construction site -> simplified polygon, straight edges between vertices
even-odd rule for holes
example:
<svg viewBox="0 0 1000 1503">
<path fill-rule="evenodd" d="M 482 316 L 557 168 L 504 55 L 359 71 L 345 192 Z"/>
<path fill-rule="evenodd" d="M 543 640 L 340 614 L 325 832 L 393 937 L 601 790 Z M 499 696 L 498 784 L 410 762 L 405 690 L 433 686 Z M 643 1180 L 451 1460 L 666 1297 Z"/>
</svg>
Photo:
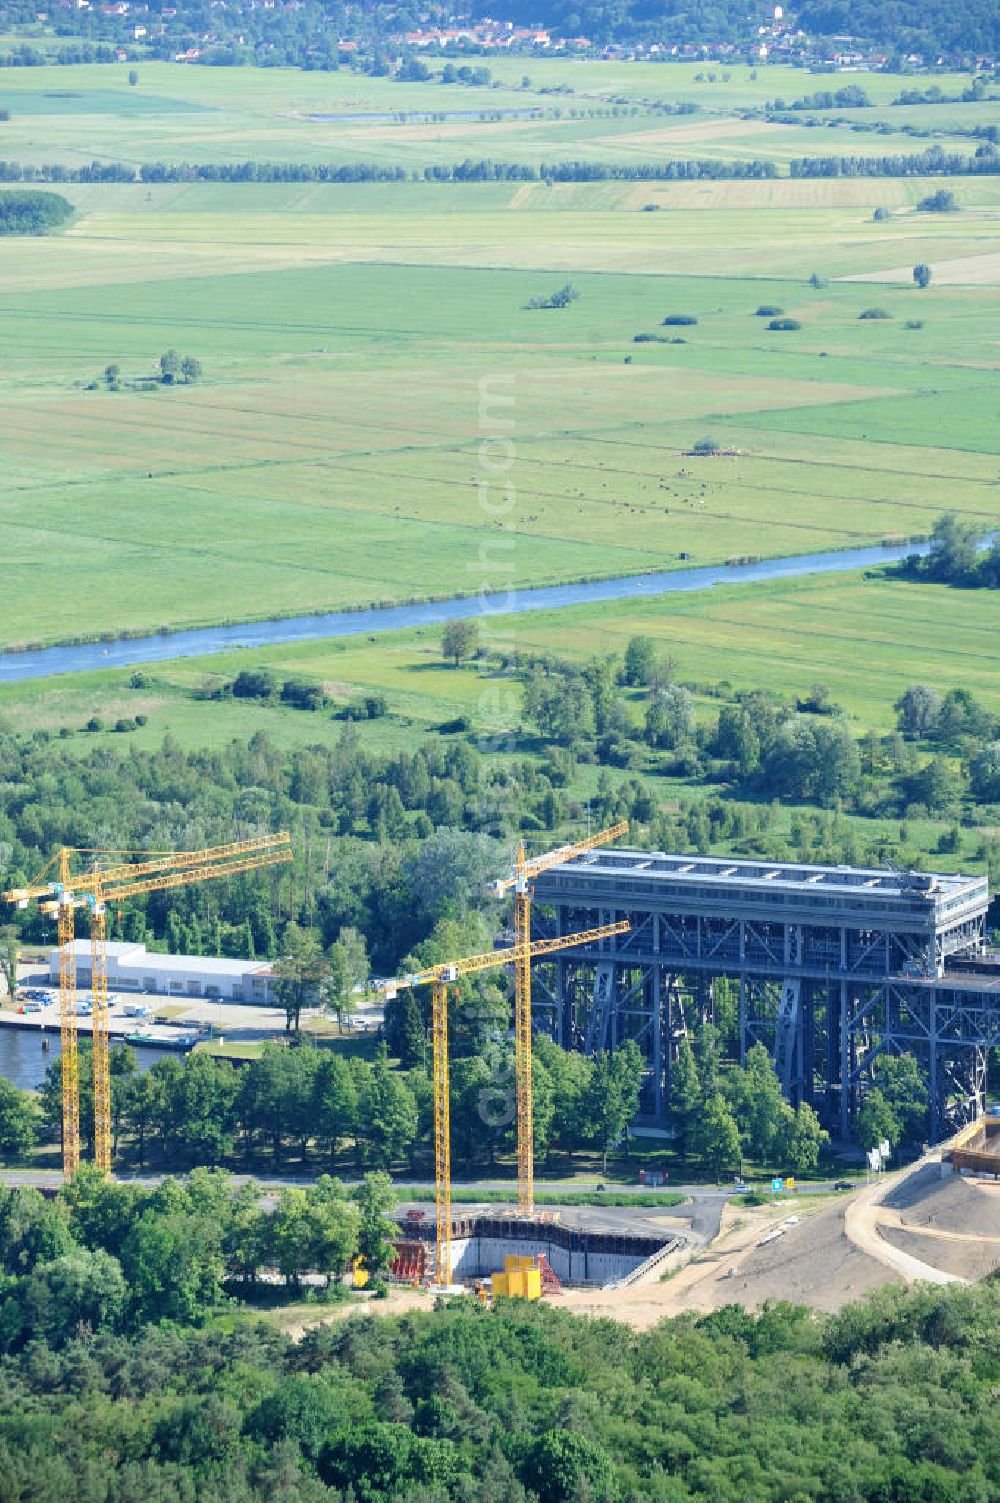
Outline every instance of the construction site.
<svg viewBox="0 0 1000 1503">
<path fill-rule="evenodd" d="M 876 1283 L 911 1277 L 948 1279 L 980 1276 L 1000 1264 L 1000 1121 L 983 1120 L 987 1052 L 1000 1041 L 1000 960 L 985 948 L 986 878 L 787 865 L 603 849 L 628 831 L 622 823 L 531 859 L 520 846 L 513 864 L 489 889 L 496 899 L 513 899 L 513 926 L 492 950 L 444 962 L 380 983 L 383 1004 L 405 990 L 429 988 L 433 1077 L 434 1211 L 403 1202 L 391 1276 L 397 1283 L 488 1298 L 562 1296 L 593 1310 L 650 1320 L 677 1309 L 791 1296 L 831 1309 Z M 534 1199 L 533 1035 L 545 1029 L 564 1046 L 592 1054 L 634 1039 L 645 1061 L 640 1116 L 654 1124 L 668 1124 L 672 1064 L 692 1021 L 712 1019 L 715 987 L 723 977 L 738 988 L 740 1060 L 755 1043 L 766 1045 L 787 1099 L 810 1102 L 846 1142 L 876 1059 L 883 1053 L 912 1052 L 928 1083 L 931 1142 L 961 1129 L 944 1153 L 934 1148 L 885 1195 L 878 1179 L 847 1199 L 786 1200 L 736 1210 L 727 1191 L 707 1189 L 668 1211 L 636 1207 L 538 1210 Z M 290 837 L 283 833 L 193 852 L 142 853 L 62 851 L 32 885 L 3 895 L 20 908 L 34 902 L 57 923 L 62 1075 L 64 1176 L 70 1179 L 81 1162 L 76 987 L 82 978 L 91 986 L 96 1166 L 111 1173 L 106 905 L 140 894 L 224 877 L 291 859 Z M 513 974 L 517 1189 L 509 1206 L 452 1207 L 448 999 L 462 978 L 501 969 Z M 75 914 L 82 910 L 90 923 L 90 944 L 75 941 Z M 982 1176 L 996 1188 L 966 1184 L 967 1174 Z M 543 909 L 532 934 L 534 903 Z"/>
</svg>

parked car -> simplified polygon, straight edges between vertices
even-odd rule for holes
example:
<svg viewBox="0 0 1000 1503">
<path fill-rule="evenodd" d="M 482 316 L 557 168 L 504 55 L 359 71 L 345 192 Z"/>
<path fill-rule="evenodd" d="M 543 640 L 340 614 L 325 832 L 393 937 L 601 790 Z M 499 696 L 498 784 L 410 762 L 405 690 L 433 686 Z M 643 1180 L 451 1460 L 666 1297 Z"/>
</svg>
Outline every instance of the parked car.
<svg viewBox="0 0 1000 1503">
<path fill-rule="evenodd" d="M 846 1180 L 839 1180 L 834 1185 L 834 1189 L 837 1191 L 843 1191 L 852 1190 L 857 1187 L 854 1183 Z"/>
</svg>

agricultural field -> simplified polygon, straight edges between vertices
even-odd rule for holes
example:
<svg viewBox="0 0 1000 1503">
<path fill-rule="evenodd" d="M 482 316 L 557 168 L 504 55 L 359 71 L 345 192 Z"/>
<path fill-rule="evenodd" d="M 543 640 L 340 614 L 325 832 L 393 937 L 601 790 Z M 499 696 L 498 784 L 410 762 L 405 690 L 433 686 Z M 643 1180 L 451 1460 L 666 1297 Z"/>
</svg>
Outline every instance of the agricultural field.
<svg viewBox="0 0 1000 1503">
<path fill-rule="evenodd" d="M 534 584 L 849 546 L 923 535 L 947 505 L 988 529 L 1000 519 L 993 396 L 998 310 L 996 181 L 962 180 L 962 214 L 936 217 L 913 210 L 919 182 L 764 183 L 768 211 L 751 206 L 752 184 L 385 187 L 186 185 L 67 188 L 80 212 L 65 236 L 0 245 L 0 338 L 5 492 L 0 541 L 6 563 L 2 645 L 289 614 Z M 513 395 L 510 505 L 483 504 L 480 440 L 496 430 L 481 392 Z M 918 261 L 975 265 L 979 282 L 916 290 L 909 278 L 876 285 L 849 279 L 884 275 Z M 137 387 L 168 347 L 198 358 L 205 376 L 193 385 Z M 570 278 L 581 297 L 563 309 L 529 308 Z M 758 307 L 780 308 L 801 327 L 773 332 Z M 872 205 L 887 196 L 901 202 L 888 222 L 872 222 Z M 688 453 L 706 435 L 728 452 L 706 460 Z M 106 389 L 106 366 L 119 366 L 122 390 Z M 669 205 L 660 215 L 640 212 L 646 200 Z M 875 303 L 888 318 L 859 319 Z"/>
<path fill-rule="evenodd" d="M 994 387 L 1000 322 L 1000 179 L 778 179 L 759 181 L 433 184 L 187 183 L 59 186 L 77 211 L 66 234 L 0 243 L 0 443 L 3 455 L 1 647 L 168 629 L 850 547 L 924 536 L 947 507 L 986 531 L 1000 524 Z M 738 68 L 713 80 L 693 68 L 500 60 L 490 90 L 333 74 L 142 66 L 137 90 L 112 66 L 7 71 L 0 85 L 0 155 L 23 161 L 369 161 L 421 167 L 474 153 L 530 161 L 561 155 L 609 160 L 866 150 L 867 132 L 908 113 L 889 104 L 903 81 L 865 76 L 874 105 L 850 129 L 776 125 L 738 114 L 826 85 L 797 70 Z M 735 592 L 741 616 L 762 615 L 745 663 L 796 690 L 814 661 L 865 725 L 891 720 L 880 685 L 857 674 L 857 643 L 835 637 L 840 603 L 820 609 L 814 591 L 847 589 L 842 581 Z M 747 632 L 716 616 L 727 593 L 634 608 L 684 635 L 691 679 L 737 674 Z M 172 725 L 184 739 L 239 733 L 273 713 L 278 736 L 301 734 L 294 716 L 190 700 L 196 667 L 163 670 Z M 476 682 L 426 667 L 389 685 L 403 728 L 445 720 Z M 553 633 L 628 639 L 632 604 L 561 615 Z M 329 653 L 331 684 L 369 683 L 372 654 L 335 644 L 292 654 Z M 990 123 L 1000 105 L 928 106 L 913 128 Z M 61 724 L 46 690 L 4 690 L 7 714 Z M 167 348 L 200 361 L 202 378 L 166 388 L 150 379 Z M 960 211 L 933 215 L 916 206 L 938 186 L 954 192 Z M 580 296 L 561 309 L 531 308 L 569 280 Z M 878 137 L 878 151 L 923 149 L 900 132 Z M 488 440 L 500 435 L 511 466 L 492 470 Z M 910 272 L 918 260 L 933 266 L 932 286 L 918 292 Z M 699 114 L 677 117 L 654 112 L 660 103 L 697 103 Z M 400 119 L 440 108 L 474 114 L 442 121 Z M 528 109 L 539 119 L 480 120 L 475 114 Z M 154 704 L 143 738 L 163 730 Z M 375 675 L 395 673 L 389 645 Z M 707 437 L 721 453 L 691 453 Z M 772 315 L 799 327 L 771 330 Z"/>
<path fill-rule="evenodd" d="M 54 69 L 8 69 L 0 84 L 0 104 L 12 113 L 0 130 L 0 155 L 26 162 L 157 161 L 397 162 L 408 168 L 484 155 L 537 163 L 581 156 L 597 161 L 627 161 L 665 155 L 786 160 L 826 152 L 875 152 L 921 148 L 905 134 L 884 138 L 884 125 L 924 132 L 948 150 L 968 145 L 960 132 L 991 119 L 996 107 L 990 103 L 889 107 L 907 80 L 870 74 L 862 82 L 873 106 L 864 110 L 807 111 L 822 127 L 769 123 L 752 116 L 776 98 L 789 102 L 830 86 L 830 81 L 793 68 L 707 70 L 698 65 L 644 66 L 503 57 L 489 60 L 493 87 L 412 83 L 352 74 L 306 74 L 278 69 L 178 68 L 167 63 L 142 63 L 138 89 L 128 89 L 128 66 L 93 65 Z M 968 77 L 941 75 L 937 82 L 945 96 L 958 96 L 968 85 Z M 696 116 L 664 117 L 662 106 L 694 108 Z"/>
<path fill-rule="evenodd" d="M 389 162 L 410 168 L 486 155 L 514 161 L 555 161 L 578 156 L 607 161 L 648 160 L 652 157 L 789 158 L 824 153 L 923 149 L 906 135 L 884 136 L 884 124 L 925 132 L 946 149 L 968 147 L 960 132 L 996 117 L 996 104 L 888 107 L 908 80 L 870 74 L 860 81 L 873 102 L 871 109 L 807 112 L 821 127 L 775 124 L 741 115 L 762 111 L 774 99 L 794 100 L 831 86 L 831 81 L 789 67 L 709 69 L 696 65 L 630 65 L 521 58 L 488 59 L 494 82 L 490 87 L 412 83 L 362 75 L 141 64 L 139 87 L 128 88 L 128 66 L 95 65 L 6 71 L 0 83 L 0 103 L 12 116 L 0 129 L 0 155 L 26 162 L 89 163 L 93 158 L 126 162 L 238 162 L 250 159 L 283 162 Z M 967 76 L 940 75 L 936 80 L 946 96 L 958 96 L 969 85 Z M 662 106 L 695 108 L 697 116 L 664 117 Z"/>
</svg>

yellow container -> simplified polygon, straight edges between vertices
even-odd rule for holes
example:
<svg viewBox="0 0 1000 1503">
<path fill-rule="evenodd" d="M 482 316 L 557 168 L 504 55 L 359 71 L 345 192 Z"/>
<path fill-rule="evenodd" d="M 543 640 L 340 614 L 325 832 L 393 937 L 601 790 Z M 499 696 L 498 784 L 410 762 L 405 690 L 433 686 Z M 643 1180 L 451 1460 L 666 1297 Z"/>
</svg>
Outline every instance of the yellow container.
<svg viewBox="0 0 1000 1503">
<path fill-rule="evenodd" d="M 505 1257 L 505 1272 L 491 1274 L 491 1286 L 493 1296 L 518 1297 L 534 1300 L 541 1298 L 541 1273 L 532 1258 L 523 1258 L 509 1255 Z"/>
</svg>

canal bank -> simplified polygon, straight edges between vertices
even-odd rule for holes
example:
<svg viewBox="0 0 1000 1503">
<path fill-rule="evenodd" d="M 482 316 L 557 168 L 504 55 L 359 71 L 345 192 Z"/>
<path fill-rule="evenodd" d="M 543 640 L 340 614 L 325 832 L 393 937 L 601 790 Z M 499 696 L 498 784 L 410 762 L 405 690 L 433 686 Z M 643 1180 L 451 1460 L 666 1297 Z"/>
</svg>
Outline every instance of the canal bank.
<svg viewBox="0 0 1000 1503">
<path fill-rule="evenodd" d="M 896 546 L 877 546 L 769 559 L 737 565 L 724 564 L 433 601 L 200 628 L 112 641 L 48 647 L 0 654 L 0 685 L 59 675 L 207 655 L 228 650 L 377 633 L 443 623 L 481 612 L 491 616 L 512 615 L 590 603 L 647 598 L 708 590 L 720 584 L 752 584 L 811 575 L 848 572 L 894 563 L 909 555 L 927 553 L 928 544 L 907 544 Z"/>
</svg>

